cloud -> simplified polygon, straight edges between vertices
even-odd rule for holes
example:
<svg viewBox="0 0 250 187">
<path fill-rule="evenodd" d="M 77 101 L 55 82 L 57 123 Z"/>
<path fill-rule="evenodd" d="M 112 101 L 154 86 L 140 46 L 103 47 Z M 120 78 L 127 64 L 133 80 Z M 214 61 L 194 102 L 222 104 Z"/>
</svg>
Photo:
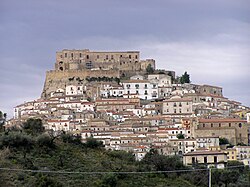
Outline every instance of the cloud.
<svg viewBox="0 0 250 187">
<path fill-rule="evenodd" d="M 158 0 L 154 1 L 136 0 L 121 1 L 113 0 L 102 1 L 96 0 L 87 2 L 79 0 L 69 1 L 63 0 L 59 2 L 46 0 L 36 2 L 29 0 L 24 2 L 12 0 L 2 0 L 0 4 L 0 62 L 1 66 L 0 71 L 1 76 L 0 83 L 2 90 L 0 94 L 0 110 L 6 111 L 12 115 L 12 108 L 23 101 L 38 98 L 42 89 L 46 70 L 53 69 L 56 51 L 66 48 L 71 49 L 110 50 L 140 50 L 142 58 L 156 58 L 158 68 L 164 68 L 176 71 L 178 75 L 186 71 L 191 74 L 191 78 L 194 83 L 205 83 L 223 86 L 225 95 L 233 99 L 241 101 L 250 106 L 249 76 L 250 44 L 250 11 L 249 0 L 211 0 L 207 1 L 193 0 L 186 1 L 178 0 Z"/>
</svg>

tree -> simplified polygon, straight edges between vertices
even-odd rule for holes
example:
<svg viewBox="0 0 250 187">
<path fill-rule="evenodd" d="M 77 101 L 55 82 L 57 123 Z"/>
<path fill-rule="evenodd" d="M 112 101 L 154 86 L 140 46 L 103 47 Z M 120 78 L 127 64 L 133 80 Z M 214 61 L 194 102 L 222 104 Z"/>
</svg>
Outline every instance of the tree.
<svg viewBox="0 0 250 187">
<path fill-rule="evenodd" d="M 92 148 L 94 149 L 95 148 L 105 147 L 104 146 L 102 141 L 98 141 L 95 139 L 91 137 L 86 139 L 88 140 L 87 141 L 85 145 L 87 146 L 85 147 Z"/>
<path fill-rule="evenodd" d="M 0 136 L 0 148 L 6 147 L 5 148 L 9 147 L 11 149 L 15 150 L 19 150 L 23 152 L 23 157 L 26 158 L 26 154 L 32 149 L 34 145 L 34 141 L 32 137 L 29 135 L 18 132 L 8 132 L 10 133 L 6 133 L 2 136 Z"/>
<path fill-rule="evenodd" d="M 44 132 L 44 128 L 42 122 L 42 120 L 40 119 L 29 118 L 23 125 L 23 127 L 22 127 L 24 131 L 28 134 L 35 135 L 40 134 Z"/>
<path fill-rule="evenodd" d="M 224 145 L 229 144 L 229 142 L 227 138 L 219 138 L 219 145 Z"/>
<path fill-rule="evenodd" d="M 148 64 L 147 69 L 146 67 L 146 71 L 148 74 L 152 74 L 154 71 L 154 70 L 151 64 Z"/>
<path fill-rule="evenodd" d="M 142 161 L 142 163 L 149 165 L 153 165 L 154 170 L 159 171 L 176 170 L 180 169 L 184 169 L 185 167 L 181 161 L 179 157 L 175 156 L 168 156 L 160 155 L 155 149 L 151 149 L 145 156 Z"/>
<path fill-rule="evenodd" d="M 178 134 L 176 137 L 179 139 L 184 139 L 185 138 L 183 134 Z"/>
<path fill-rule="evenodd" d="M 190 76 L 185 70 L 184 74 L 180 77 L 180 83 L 182 84 L 186 83 L 190 83 Z"/>
</svg>

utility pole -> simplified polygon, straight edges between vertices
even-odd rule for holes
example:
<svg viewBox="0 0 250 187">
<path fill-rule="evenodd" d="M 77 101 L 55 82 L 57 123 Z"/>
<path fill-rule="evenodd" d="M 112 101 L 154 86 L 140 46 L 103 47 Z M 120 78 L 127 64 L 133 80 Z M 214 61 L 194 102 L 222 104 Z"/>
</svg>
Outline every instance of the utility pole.
<svg viewBox="0 0 250 187">
<path fill-rule="evenodd" d="M 211 187 L 211 184 L 212 180 L 211 182 L 212 177 L 211 172 L 211 168 L 209 168 L 209 187 Z"/>
</svg>

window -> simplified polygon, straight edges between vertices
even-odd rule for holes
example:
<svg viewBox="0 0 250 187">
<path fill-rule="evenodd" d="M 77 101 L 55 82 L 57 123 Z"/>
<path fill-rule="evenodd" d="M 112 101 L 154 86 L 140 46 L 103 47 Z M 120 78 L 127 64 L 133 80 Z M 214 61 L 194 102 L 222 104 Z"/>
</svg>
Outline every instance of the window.
<svg viewBox="0 0 250 187">
<path fill-rule="evenodd" d="M 108 55 L 106 55 L 106 61 L 108 59 Z"/>
<path fill-rule="evenodd" d="M 217 156 L 214 156 L 214 163 L 217 163 Z"/>
<path fill-rule="evenodd" d="M 67 53 L 65 53 L 65 57 L 67 58 Z"/>
<path fill-rule="evenodd" d="M 145 84 L 145 89 L 147 89 L 147 84 Z"/>
<path fill-rule="evenodd" d="M 73 58 L 73 53 L 71 53 L 71 57 Z"/>
<path fill-rule="evenodd" d="M 131 59 L 131 55 L 129 55 L 129 59 Z"/>
<path fill-rule="evenodd" d="M 195 162 L 195 157 L 192 157 L 192 163 L 194 166 Z"/>
<path fill-rule="evenodd" d="M 207 161 L 207 157 L 204 157 L 204 162 L 206 165 Z"/>
<path fill-rule="evenodd" d="M 229 127 L 231 127 L 231 123 L 229 123 Z"/>
<path fill-rule="evenodd" d="M 79 56 L 82 57 L 82 53 L 79 53 Z"/>
<path fill-rule="evenodd" d="M 240 122 L 239 125 L 240 129 L 242 126 L 242 124 Z"/>
<path fill-rule="evenodd" d="M 203 127 L 205 127 L 205 124 L 203 124 Z"/>
<path fill-rule="evenodd" d="M 113 55 L 111 55 L 111 59 L 113 59 Z"/>
<path fill-rule="evenodd" d="M 139 88 L 139 84 L 137 84 L 135 86 L 137 90 Z"/>
<path fill-rule="evenodd" d="M 219 123 L 219 127 L 221 127 L 221 123 Z"/>
<path fill-rule="evenodd" d="M 97 59 L 99 59 L 99 55 L 97 55 Z"/>
<path fill-rule="evenodd" d="M 148 95 L 148 93 L 146 89 L 144 94 L 147 95 Z"/>
<path fill-rule="evenodd" d="M 139 58 L 137 57 L 139 56 L 135 55 L 135 59 Z"/>
<path fill-rule="evenodd" d="M 211 127 L 213 127 L 213 124 L 211 122 Z"/>
<path fill-rule="evenodd" d="M 87 54 L 86 59 L 89 59 L 89 55 L 88 56 Z"/>
</svg>

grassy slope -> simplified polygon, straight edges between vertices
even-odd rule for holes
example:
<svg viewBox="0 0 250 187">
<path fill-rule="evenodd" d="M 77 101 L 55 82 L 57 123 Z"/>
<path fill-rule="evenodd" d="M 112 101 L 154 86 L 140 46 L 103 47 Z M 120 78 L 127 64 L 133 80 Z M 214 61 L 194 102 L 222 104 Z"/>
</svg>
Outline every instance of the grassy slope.
<svg viewBox="0 0 250 187">
<path fill-rule="evenodd" d="M 0 167 L 47 170 L 83 171 L 137 171 L 138 167 L 138 163 L 133 160 L 130 155 L 124 152 L 116 152 L 106 151 L 102 149 L 97 149 L 83 148 L 82 146 L 60 142 L 56 142 L 56 147 L 52 149 L 34 148 L 27 156 L 25 160 L 21 151 L 5 150 L 1 150 L 1 154 Z M 112 174 L 54 174 L 45 174 L 25 172 L 13 172 L 0 171 L 0 186 L 47 186 L 50 184 L 53 186 L 128 186 L 192 186 L 189 182 L 177 177 L 173 178 L 167 178 L 160 174 L 122 174 L 118 175 Z"/>
</svg>

